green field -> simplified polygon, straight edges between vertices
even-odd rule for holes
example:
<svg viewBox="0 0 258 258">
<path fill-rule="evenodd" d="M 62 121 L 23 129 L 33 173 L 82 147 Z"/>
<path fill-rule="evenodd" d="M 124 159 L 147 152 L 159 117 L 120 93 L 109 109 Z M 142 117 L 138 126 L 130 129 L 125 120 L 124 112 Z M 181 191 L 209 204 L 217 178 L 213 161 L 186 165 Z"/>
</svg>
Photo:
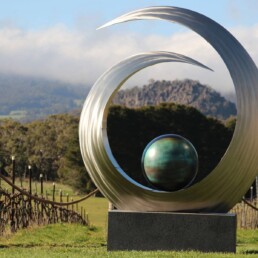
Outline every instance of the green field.
<svg viewBox="0 0 258 258">
<path fill-rule="evenodd" d="M 58 196 L 60 195 L 60 190 L 62 190 L 63 196 L 66 196 L 67 194 L 71 197 L 76 196 L 76 195 L 71 187 L 67 185 L 63 184 L 59 182 L 48 181 L 44 181 L 43 186 L 43 192 L 45 197 L 47 192 L 49 198 L 52 196 L 53 192 L 53 183 L 55 183 L 55 195 Z M 29 182 L 28 178 L 24 179 L 22 179 L 22 184 L 20 178 L 16 178 L 16 182 L 15 182 L 18 187 L 28 190 L 29 188 Z M 40 182 L 38 181 L 32 181 L 32 194 L 34 194 L 37 192 L 39 195 L 40 191 Z M 8 189 L 9 193 L 11 190 L 11 186 L 6 183 L 5 181 L 0 179 L 0 183 L 2 188 L 4 189 Z"/>
<path fill-rule="evenodd" d="M 258 230 L 238 230 L 237 237 L 237 254 L 223 254 L 211 253 L 211 254 L 196 252 L 135 252 L 106 252 L 107 218 L 108 201 L 103 198 L 94 198 L 92 197 L 84 202 L 83 205 L 89 214 L 90 226 L 88 227 L 75 224 L 61 224 L 49 225 L 42 227 L 34 227 L 25 230 L 21 230 L 15 234 L 0 238 L 0 258 L 8 257 L 31 258 L 35 257 L 39 258 L 76 257 L 126 257 L 130 258 L 139 257 L 158 257 L 156 258 L 168 257 L 189 258 L 223 257 L 258 257 Z"/>
</svg>

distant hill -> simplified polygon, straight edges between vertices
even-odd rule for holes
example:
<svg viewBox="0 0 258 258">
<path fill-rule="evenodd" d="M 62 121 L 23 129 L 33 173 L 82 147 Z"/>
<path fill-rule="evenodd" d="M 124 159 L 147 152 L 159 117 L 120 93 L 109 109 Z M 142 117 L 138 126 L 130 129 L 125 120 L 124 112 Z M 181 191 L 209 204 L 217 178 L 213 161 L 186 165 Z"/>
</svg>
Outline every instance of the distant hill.
<svg viewBox="0 0 258 258">
<path fill-rule="evenodd" d="M 120 90 L 114 98 L 113 100 L 113 104 L 125 106 L 132 108 L 134 108 L 151 105 L 157 105 L 161 103 L 176 103 L 191 106 L 197 109 L 205 115 L 214 117 L 223 120 L 227 119 L 231 116 L 235 116 L 237 112 L 235 104 L 232 102 L 227 100 L 217 92 L 206 85 L 204 85 L 197 81 L 187 79 L 180 81 L 181 80 L 167 81 L 164 80 L 158 81 L 151 80 L 148 85 L 144 85 L 143 87 L 135 87 L 130 89 Z"/>
<path fill-rule="evenodd" d="M 0 118 L 11 117 L 18 120 L 25 121 L 30 121 L 42 118 L 48 115 L 69 112 L 75 109 L 81 108 L 82 105 L 88 93 L 89 88 L 85 86 L 66 83 L 58 81 L 12 75 L 6 75 L 0 74 Z"/>
<path fill-rule="evenodd" d="M 43 118 L 51 114 L 55 114 L 71 112 L 75 110 L 81 110 L 82 106 L 89 91 L 88 85 L 79 85 L 66 83 L 58 81 L 14 75 L 6 75 L 0 74 L 0 118 L 10 117 L 17 120 L 24 121 L 30 121 Z M 207 86 L 203 85 L 197 81 L 190 80 L 160 81 L 150 80 L 149 84 L 142 87 L 137 86 L 130 89 L 120 90 L 114 98 L 113 103 L 133 108 L 149 105 L 155 105 L 166 102 L 172 102 L 192 106 L 200 110 L 203 114 L 215 117 L 224 120 L 231 116 L 236 115 L 236 109 L 235 104 L 227 100 L 218 93 Z"/>
</svg>

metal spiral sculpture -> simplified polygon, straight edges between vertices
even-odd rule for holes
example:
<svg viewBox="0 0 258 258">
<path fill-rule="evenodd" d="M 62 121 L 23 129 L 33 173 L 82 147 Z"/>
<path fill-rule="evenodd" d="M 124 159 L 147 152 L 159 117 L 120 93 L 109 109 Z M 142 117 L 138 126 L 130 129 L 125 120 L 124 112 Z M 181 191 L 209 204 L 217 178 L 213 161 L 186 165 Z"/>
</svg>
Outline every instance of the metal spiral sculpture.
<svg viewBox="0 0 258 258">
<path fill-rule="evenodd" d="M 142 69 L 163 62 L 182 62 L 208 68 L 194 60 L 178 54 L 166 52 L 149 52 L 132 56 L 116 65 L 103 74 L 95 83 L 86 100 L 81 115 L 79 134 L 81 151 L 85 165 L 94 182 L 100 190 L 117 208 L 122 210 L 149 211 L 228 212 L 243 196 L 254 180 L 257 173 L 258 161 L 258 75 L 257 67 L 249 55 L 239 42 L 223 27 L 207 17 L 193 11 L 176 7 L 150 7 L 126 14 L 106 24 L 102 28 L 118 23 L 143 19 L 156 19 L 179 23 L 193 30 L 211 44 L 221 57 L 226 65 L 234 84 L 236 90 L 238 115 L 236 128 L 231 142 L 224 156 L 216 167 L 209 175 L 199 182 L 185 189 L 171 192 L 155 190 L 144 186 L 131 179 L 121 168 L 113 156 L 109 144 L 106 130 L 108 109 L 111 100 L 114 95 L 127 79 Z"/>
</svg>

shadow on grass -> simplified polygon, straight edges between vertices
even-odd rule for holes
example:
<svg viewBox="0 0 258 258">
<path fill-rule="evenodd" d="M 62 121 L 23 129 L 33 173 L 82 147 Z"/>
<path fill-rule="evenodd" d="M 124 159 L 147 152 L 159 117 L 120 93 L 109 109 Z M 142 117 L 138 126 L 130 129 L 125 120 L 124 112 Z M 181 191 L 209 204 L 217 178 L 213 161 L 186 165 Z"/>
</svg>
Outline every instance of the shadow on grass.
<svg viewBox="0 0 258 258">
<path fill-rule="evenodd" d="M 247 250 L 245 251 L 240 252 L 243 254 L 258 254 L 258 250 Z"/>
<path fill-rule="evenodd" d="M 18 247 L 26 248 L 41 247 L 40 245 L 30 244 L 13 244 L 5 245 L 1 244 L 0 247 L 0 249 L 6 249 L 16 247 L 20 248 Z"/>
<path fill-rule="evenodd" d="M 0 249 L 17 248 L 26 248 L 43 247 L 58 248 L 62 247 L 69 248 L 82 248 L 82 246 L 81 245 L 69 244 L 42 244 L 40 245 L 36 244 L 11 244 L 7 245 L 0 245 Z M 108 246 L 107 245 L 106 243 L 102 243 L 96 244 L 93 243 L 86 246 L 84 247 L 91 247 L 95 248 Z"/>
</svg>

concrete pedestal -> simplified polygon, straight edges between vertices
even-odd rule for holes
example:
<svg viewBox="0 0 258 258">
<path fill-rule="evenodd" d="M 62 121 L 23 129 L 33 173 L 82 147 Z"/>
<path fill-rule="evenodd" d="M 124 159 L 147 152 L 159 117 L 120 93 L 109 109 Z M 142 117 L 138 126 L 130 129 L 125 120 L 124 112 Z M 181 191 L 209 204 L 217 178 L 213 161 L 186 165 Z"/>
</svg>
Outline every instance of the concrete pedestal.
<svg viewBox="0 0 258 258">
<path fill-rule="evenodd" d="M 147 212 L 131 212 L 114 210 L 109 212 L 108 217 L 108 245 L 107 247 L 109 251 L 122 250 L 143 250 L 147 251 L 160 250 L 196 250 L 206 252 L 236 252 L 236 216 L 232 214 L 199 214 L 195 213 Z"/>
</svg>

